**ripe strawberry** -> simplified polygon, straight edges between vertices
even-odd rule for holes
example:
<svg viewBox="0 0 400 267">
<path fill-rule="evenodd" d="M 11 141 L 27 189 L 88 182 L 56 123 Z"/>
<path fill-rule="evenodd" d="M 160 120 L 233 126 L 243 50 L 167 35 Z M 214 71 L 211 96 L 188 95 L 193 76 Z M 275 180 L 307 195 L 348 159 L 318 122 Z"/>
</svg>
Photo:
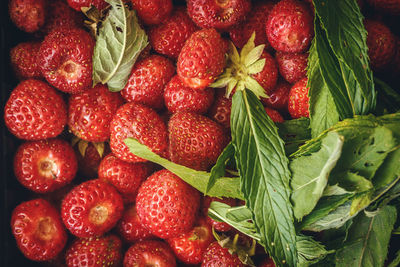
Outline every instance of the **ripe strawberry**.
<svg viewBox="0 0 400 267">
<path fill-rule="evenodd" d="M 291 86 L 290 84 L 285 81 L 281 80 L 282 81 L 278 81 L 278 83 L 275 89 L 269 96 L 269 98 L 260 98 L 263 103 L 263 104 L 271 108 L 276 109 L 282 111 L 286 111 L 287 109 L 288 103 L 289 93 Z"/>
<path fill-rule="evenodd" d="M 122 242 L 117 236 L 113 235 L 109 235 L 101 237 L 81 238 L 76 239 L 71 245 L 66 252 L 65 259 L 66 263 L 68 267 L 74 267 L 89 266 L 93 267 L 114 266 L 116 267 L 121 265 L 122 259 Z"/>
<path fill-rule="evenodd" d="M 237 255 L 230 254 L 227 248 L 223 248 L 217 243 L 219 242 L 212 242 L 208 247 L 203 255 L 202 263 L 201 266 L 204 267 L 233 267 L 231 266 L 239 267 L 243 267 L 245 266 L 240 260 Z"/>
<path fill-rule="evenodd" d="M 202 29 L 192 34 L 186 41 L 179 55 L 177 65 L 177 72 L 182 81 L 189 87 L 196 89 L 204 89 L 214 81 L 223 71 L 225 64 L 225 58 L 226 46 L 220 35 L 216 30 L 211 28 L 212 29 Z"/>
<path fill-rule="evenodd" d="M 11 19 L 16 26 L 20 29 L 26 32 L 31 33 L 36 31 L 44 25 L 46 14 L 46 0 L 10 0 L 9 5 L 9 14 Z"/>
<path fill-rule="evenodd" d="M 67 141 L 59 139 L 45 139 L 47 140 L 32 141 L 24 143 L 18 148 L 14 158 L 14 172 L 18 180 L 22 185 L 31 190 L 40 193 L 47 193 L 60 188 L 72 181 L 77 171 L 77 160 L 74 151 Z"/>
<path fill-rule="evenodd" d="M 150 167 L 145 163 L 130 163 L 119 159 L 112 154 L 109 154 L 101 161 L 98 172 L 98 176 L 101 181 L 107 182 L 113 185 L 121 194 L 126 203 L 135 201 L 138 189 L 141 183 L 147 178 L 150 173 Z"/>
<path fill-rule="evenodd" d="M 368 0 L 368 3 L 372 6 L 378 10 L 383 11 L 390 14 L 395 15 L 400 15 L 400 0 Z"/>
<path fill-rule="evenodd" d="M 256 3 L 250 12 L 247 19 L 244 23 L 238 24 L 229 31 L 230 37 L 236 47 L 241 48 L 245 45 L 251 36 L 254 31 L 255 33 L 255 45 L 265 44 L 265 48 L 267 49 L 271 46 L 268 42 L 265 30 L 265 25 L 267 21 L 270 12 L 275 4 L 272 0 Z"/>
<path fill-rule="evenodd" d="M 102 142 L 108 140 L 110 136 L 110 123 L 114 114 L 117 110 L 124 102 L 120 94 L 109 91 L 106 85 L 99 84 L 92 88 L 90 88 L 81 93 L 70 96 L 69 101 L 68 123 L 70 131 L 76 136 L 81 139 L 92 142 Z"/>
<path fill-rule="evenodd" d="M 309 88 L 307 86 L 307 81 L 308 81 L 307 77 L 305 77 L 293 85 L 289 92 L 288 109 L 289 112 L 292 118 L 295 119 L 302 117 L 309 117 L 309 101 L 308 92 Z"/>
<path fill-rule="evenodd" d="M 215 163 L 218 157 L 224 148 L 226 138 L 223 129 L 219 124 L 208 118 L 199 114 L 182 112 L 174 114 L 171 118 L 168 125 L 169 135 L 169 149 L 171 161 L 198 170 L 206 170 Z"/>
<path fill-rule="evenodd" d="M 26 257 L 35 261 L 46 261 L 54 258 L 61 252 L 65 245 L 67 240 L 67 236 L 58 211 L 48 202 L 46 200 L 38 198 L 20 204 L 12 211 L 11 225 L 12 231 L 19 248 Z"/>
<path fill-rule="evenodd" d="M 186 233 L 182 234 L 177 237 L 167 239 L 167 241 L 177 257 L 180 261 L 186 264 L 200 264 L 204 253 L 207 248 L 211 243 L 214 240 L 210 224 L 207 224 L 205 218 L 199 217 L 195 225 L 192 230 Z"/>
<path fill-rule="evenodd" d="M 122 215 L 123 207 L 123 202 L 122 198 L 114 187 L 97 179 L 87 181 L 77 186 L 70 191 L 64 199 L 61 206 L 61 213 L 64 224 L 72 234 L 81 238 L 100 236 L 106 232 L 113 228 Z"/>
<path fill-rule="evenodd" d="M 284 120 L 282 116 L 277 110 L 269 108 L 270 107 L 265 107 L 265 110 L 267 114 L 272 120 L 273 122 L 278 123 L 276 122 L 280 123 L 283 123 L 284 121 Z"/>
<path fill-rule="evenodd" d="M 173 76 L 175 71 L 175 68 L 171 60 L 159 55 L 152 55 L 135 64 L 130 75 L 129 79 L 121 93 L 124 98 L 128 101 L 146 105 L 155 109 L 161 109 L 164 103 L 163 96 L 164 87 Z"/>
<path fill-rule="evenodd" d="M 131 243 L 132 242 L 143 241 L 141 240 L 149 239 L 154 237 L 150 231 L 141 223 L 137 213 L 135 204 L 130 204 L 125 210 L 121 219 L 118 223 L 117 226 L 118 233 L 127 241 Z"/>
<path fill-rule="evenodd" d="M 154 50 L 159 53 L 172 58 L 177 58 L 185 42 L 198 28 L 193 22 L 187 14 L 184 7 L 177 7 L 173 12 L 169 18 L 161 24 L 151 28 L 148 33 L 149 37 L 150 43 Z"/>
<path fill-rule="evenodd" d="M 37 140 L 55 137 L 60 134 L 63 130 L 67 120 L 67 112 L 65 103 L 62 97 L 56 91 L 45 82 L 31 79 L 20 82 L 12 92 L 5 106 L 4 115 L 5 123 L 11 133 L 20 139 L 31 140 Z"/>
<path fill-rule="evenodd" d="M 275 60 L 269 53 L 264 50 L 260 58 L 261 59 L 265 59 L 265 64 L 263 69 L 259 72 L 251 75 L 264 89 L 267 95 L 271 94 L 274 90 L 276 86 L 278 77 L 278 70 L 277 65 Z"/>
<path fill-rule="evenodd" d="M 231 113 L 232 97 L 226 98 L 224 90 L 219 90 L 216 95 L 215 100 L 209 111 L 209 117 L 220 124 L 226 128 L 230 128 L 230 117 Z"/>
<path fill-rule="evenodd" d="M 136 201 L 136 210 L 142 224 L 150 230 L 154 235 L 164 239 L 178 236 L 190 230 L 193 226 L 199 206 L 200 197 L 198 191 L 183 181 L 177 176 L 167 170 L 161 170 L 150 176 L 147 180 L 143 182 L 139 189 Z"/>
<path fill-rule="evenodd" d="M 205 114 L 213 102 L 214 98 L 214 89 L 210 88 L 207 88 L 203 90 L 198 90 L 188 87 L 181 81 L 176 74 L 169 82 L 166 86 L 164 92 L 164 98 L 165 104 L 168 109 L 170 113 L 185 112 L 191 112 L 201 114 Z"/>
<path fill-rule="evenodd" d="M 278 64 L 279 72 L 284 79 L 290 83 L 294 83 L 306 76 L 308 59 L 308 53 L 286 53 L 278 51 L 275 56 L 276 60 Z"/>
<path fill-rule="evenodd" d="M 159 24 L 164 21 L 169 17 L 173 7 L 172 0 L 132 0 L 133 8 L 136 10 L 138 17 L 142 20 L 145 25 L 155 25 Z"/>
<path fill-rule="evenodd" d="M 251 8 L 251 4 L 250 0 L 230 0 L 226 1 L 210 0 L 188 0 L 187 5 L 188 13 L 191 18 L 199 27 L 204 28 L 214 28 L 222 31 L 227 30 L 233 26 L 245 20 L 247 14 Z"/>
<path fill-rule="evenodd" d="M 40 78 L 41 74 L 40 70 L 37 64 L 37 57 L 40 46 L 40 42 L 23 42 L 14 47 L 10 51 L 10 55 L 11 65 L 18 79 L 22 80 L 32 78 Z"/>
<path fill-rule="evenodd" d="M 129 149 L 124 142 L 125 139 L 129 137 L 133 137 L 143 144 L 149 147 L 154 152 L 160 155 L 164 154 L 167 148 L 167 130 L 165 124 L 157 113 L 152 109 L 142 105 L 134 103 L 127 103 L 120 107 L 114 116 L 110 126 L 111 131 L 110 144 L 111 149 L 115 156 L 125 161 L 132 162 L 145 162 L 146 160 L 140 158 L 131 153 Z"/>
<path fill-rule="evenodd" d="M 101 10 L 107 7 L 107 3 L 103 0 L 67 0 L 68 4 L 74 9 L 78 11 L 81 11 L 82 8 L 85 7 L 95 6 L 98 10 Z"/>
<path fill-rule="evenodd" d="M 124 257 L 123 264 L 124 267 L 143 266 L 172 267 L 176 267 L 176 260 L 174 255 L 168 245 L 161 241 L 145 240 L 147 241 L 141 241 L 131 246 L 127 251 Z"/>
<path fill-rule="evenodd" d="M 95 43 L 91 35 L 82 29 L 74 28 L 59 28 L 46 36 L 39 50 L 38 63 L 41 69 L 42 74 L 50 84 L 62 91 L 73 94 L 81 92 L 92 85 L 92 55 Z"/>
<path fill-rule="evenodd" d="M 227 204 L 232 207 L 236 205 L 236 199 L 230 198 L 221 198 L 205 196 L 202 201 L 202 206 L 201 211 L 202 209 L 202 213 L 207 219 L 207 223 L 211 226 L 216 230 L 222 232 L 226 232 L 232 229 L 232 227 L 226 223 L 224 222 L 219 222 L 212 219 L 208 216 L 208 210 L 210 206 L 211 202 L 215 201 L 220 202 Z"/>
<path fill-rule="evenodd" d="M 375 70 L 381 70 L 388 66 L 395 54 L 395 50 L 396 42 L 395 38 L 390 29 L 386 25 L 379 21 L 371 20 L 365 20 L 364 23 L 366 29 L 368 33 L 367 39 L 368 53 L 370 59 L 371 67 Z"/>
<path fill-rule="evenodd" d="M 46 35 L 56 29 L 64 27 L 81 27 L 83 24 L 83 18 L 81 13 L 76 11 L 69 6 L 64 0 L 52 0 L 47 2 L 47 15 L 46 20 L 44 26 L 39 30 Z"/>
<path fill-rule="evenodd" d="M 313 25 L 313 14 L 309 7 L 306 3 L 295 0 L 282 0 L 273 7 L 268 18 L 266 26 L 266 33 L 269 42 L 274 49 L 284 52 L 304 52 L 309 46 L 313 37 L 314 32 Z"/>
</svg>

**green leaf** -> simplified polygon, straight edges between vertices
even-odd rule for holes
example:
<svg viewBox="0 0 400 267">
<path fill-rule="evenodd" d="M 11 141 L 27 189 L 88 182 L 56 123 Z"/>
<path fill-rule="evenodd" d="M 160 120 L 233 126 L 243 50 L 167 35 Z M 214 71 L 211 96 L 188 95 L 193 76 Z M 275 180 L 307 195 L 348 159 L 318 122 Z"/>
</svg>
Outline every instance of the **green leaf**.
<svg viewBox="0 0 400 267">
<path fill-rule="evenodd" d="M 377 105 L 377 109 L 380 113 L 384 113 L 389 112 L 391 113 L 400 111 L 400 94 L 393 89 L 387 84 L 381 80 L 375 77 L 374 78 L 375 86 L 377 89 L 377 98 L 378 96 Z"/>
<path fill-rule="evenodd" d="M 387 267 L 396 267 L 400 265 L 400 251 L 399 249 L 396 253 L 396 257 L 395 258 Z"/>
<path fill-rule="evenodd" d="M 384 206 L 374 217 L 369 217 L 365 214 L 361 213 L 355 218 L 351 227 L 349 230 L 348 237 L 342 248 L 339 249 L 336 254 L 336 266 L 351 266 L 376 267 L 383 266 L 387 255 L 389 242 L 391 234 L 396 218 L 396 209 L 391 206 Z"/>
<path fill-rule="evenodd" d="M 308 266 L 321 260 L 327 256 L 325 255 L 327 255 L 334 252 L 333 250 L 329 251 L 327 251 L 323 245 L 313 239 L 312 237 L 308 236 L 298 235 L 300 236 L 297 236 L 298 258 L 299 265 L 297 266 Z"/>
<path fill-rule="evenodd" d="M 348 191 L 336 184 L 337 185 L 327 185 L 323 193 L 323 196 L 330 196 L 341 195 L 351 193 L 353 192 Z"/>
<path fill-rule="evenodd" d="M 319 151 L 307 156 L 303 156 L 295 159 L 289 164 L 292 175 L 291 183 L 292 191 L 291 199 L 294 205 L 294 214 L 297 219 L 301 219 L 305 215 L 311 212 L 322 195 L 327 184 L 329 175 L 331 171 L 335 166 L 341 154 L 343 142 L 343 137 L 335 132 L 330 132 L 322 141 L 321 148 Z"/>
<path fill-rule="evenodd" d="M 241 190 L 246 201 L 246 205 L 253 213 L 253 220 L 260 236 L 260 242 L 278 265 L 297 266 L 297 250 L 296 245 L 293 212 L 290 200 L 288 159 L 285 155 L 283 142 L 278 135 L 277 130 L 273 122 L 266 114 L 264 108 L 252 91 L 246 89 L 245 91 L 237 91 L 233 97 L 231 119 L 232 142 L 235 147 L 235 156 L 241 179 Z"/>
<path fill-rule="evenodd" d="M 141 51 L 148 45 L 148 39 L 145 32 L 138 23 L 135 11 L 129 9 L 124 5 L 124 1 L 120 0 L 105 0 L 112 6 L 106 18 L 101 24 L 96 41 L 93 57 L 93 83 L 107 83 L 108 87 L 111 91 L 119 91 L 123 89 L 128 79 L 134 64 Z"/>
<path fill-rule="evenodd" d="M 158 164 L 167 169 L 198 190 L 203 193 L 205 193 L 210 177 L 210 173 L 203 171 L 197 171 L 181 165 L 179 165 L 159 156 L 153 152 L 146 146 L 140 143 L 135 138 L 128 138 L 124 140 L 125 144 L 129 147 L 130 151 L 139 157 Z M 218 197 L 228 197 L 242 199 L 243 198 L 240 192 L 240 182 L 238 178 L 221 177 L 215 181 L 215 182 L 206 195 Z"/>
<path fill-rule="evenodd" d="M 257 61 L 261 56 L 264 50 L 265 46 L 265 44 L 261 45 L 256 46 L 254 49 L 253 49 L 245 56 L 244 61 L 244 65 L 247 67 L 249 67 Z M 264 59 L 264 63 L 265 65 L 265 61 Z"/>
<path fill-rule="evenodd" d="M 309 118 L 298 118 L 300 119 L 288 120 L 283 123 L 276 123 L 278 130 L 279 135 L 284 141 L 286 154 L 289 155 L 296 151 L 296 150 L 308 140 L 312 138 L 311 137 L 309 126 Z"/>
<path fill-rule="evenodd" d="M 351 172 L 346 172 L 340 177 L 339 182 L 339 186 L 345 189 L 346 190 L 353 192 L 361 192 L 369 190 L 373 187 L 372 182 L 364 177 L 355 173 Z"/>
<path fill-rule="evenodd" d="M 225 148 L 220 155 L 217 160 L 216 164 L 212 167 L 210 176 L 205 192 L 205 194 L 207 194 L 215 184 L 217 180 L 225 175 L 225 168 L 229 160 L 234 157 L 234 155 L 235 151 L 232 143 L 230 142 Z"/>
</svg>

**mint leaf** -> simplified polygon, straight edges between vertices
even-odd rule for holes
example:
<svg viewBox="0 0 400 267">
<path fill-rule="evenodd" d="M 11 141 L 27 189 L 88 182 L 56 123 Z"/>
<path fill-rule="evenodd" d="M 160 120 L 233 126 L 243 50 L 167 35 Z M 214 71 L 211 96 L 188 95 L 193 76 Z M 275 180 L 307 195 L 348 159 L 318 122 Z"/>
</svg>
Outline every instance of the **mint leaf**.
<svg viewBox="0 0 400 267">
<path fill-rule="evenodd" d="M 378 96 L 377 104 L 377 108 L 375 112 L 385 113 L 389 112 L 391 113 L 400 111 L 400 94 L 394 90 L 387 84 L 381 80 L 375 77 L 374 78 L 375 86 L 377 89 L 377 98 Z"/>
<path fill-rule="evenodd" d="M 289 166 L 292 173 L 292 178 L 291 182 L 292 192 L 291 199 L 294 205 L 294 214 L 297 219 L 301 219 L 305 215 L 311 212 L 322 195 L 327 184 L 329 175 L 331 171 L 335 166 L 341 154 L 344 138 L 335 132 L 330 132 L 322 141 L 320 150 L 308 156 L 299 157 L 290 162 Z"/>
<path fill-rule="evenodd" d="M 342 248 L 339 249 L 336 254 L 336 266 L 355 266 L 376 267 L 383 266 L 387 255 L 389 242 L 391 234 L 396 218 L 396 209 L 391 206 L 384 206 L 375 216 L 369 217 L 364 213 L 360 213 L 354 220 L 352 225 L 349 230 L 348 237 Z"/>
<path fill-rule="evenodd" d="M 386 158 L 384 162 L 379 168 L 374 176 L 372 181 L 375 187 L 378 188 L 385 186 L 400 177 L 400 148 L 397 148 L 397 149 L 389 154 Z"/>
<path fill-rule="evenodd" d="M 349 172 L 344 173 L 340 178 L 339 182 L 339 186 L 345 189 L 346 190 L 353 192 L 361 192 L 369 190 L 373 187 L 371 181 L 360 175 L 349 171 Z"/>
<path fill-rule="evenodd" d="M 146 146 L 140 143 L 135 138 L 128 138 L 124 140 L 125 144 L 129 147 L 130 151 L 139 157 L 158 164 L 167 169 L 198 190 L 204 194 L 210 178 L 210 173 L 203 171 L 199 171 L 174 163 L 163 158 L 153 152 Z M 207 194 L 209 196 L 234 198 L 243 199 L 243 198 L 240 192 L 240 182 L 238 178 L 233 178 L 223 177 L 216 180 L 214 185 L 210 189 Z"/>
<path fill-rule="evenodd" d="M 393 261 L 386 267 L 396 267 L 400 265 L 400 251 L 399 249 L 396 253 L 396 256 L 394 260 L 393 258 Z"/>
<path fill-rule="evenodd" d="M 297 252 L 295 234 L 293 212 L 290 202 L 290 193 L 289 186 L 290 172 L 288 168 L 288 160 L 285 154 L 283 142 L 277 133 L 277 129 L 272 121 L 266 114 L 264 108 L 255 95 L 249 89 L 238 91 L 234 94 L 232 103 L 231 120 L 232 142 L 235 148 L 235 156 L 240 176 L 241 190 L 246 201 L 246 206 L 253 212 L 253 220 L 260 236 L 260 241 L 277 265 L 297 266 Z"/>
<path fill-rule="evenodd" d="M 301 236 L 297 236 L 298 258 L 299 266 L 308 266 L 321 260 L 327 256 L 325 255 L 327 255 L 334 252 L 333 250 L 329 251 L 326 250 L 324 246 L 320 243 L 311 238 L 313 237 L 300 235 Z"/>
<path fill-rule="evenodd" d="M 310 122 L 308 118 L 303 117 L 298 119 L 288 120 L 282 123 L 276 123 L 278 130 L 279 135 L 283 140 L 285 144 L 285 151 L 287 155 L 289 155 L 296 151 L 296 150 L 308 140 L 311 139 L 311 135 L 309 127 Z"/>
<path fill-rule="evenodd" d="M 98 83 L 107 84 L 110 91 L 119 91 L 123 89 L 128 79 L 134 64 L 141 51 L 148 45 L 148 39 L 145 32 L 138 23 L 135 11 L 128 9 L 125 5 L 123 0 L 105 0 L 112 6 L 105 20 L 103 21 L 96 37 L 96 43 L 93 56 L 93 83 L 96 84 Z"/>
</svg>

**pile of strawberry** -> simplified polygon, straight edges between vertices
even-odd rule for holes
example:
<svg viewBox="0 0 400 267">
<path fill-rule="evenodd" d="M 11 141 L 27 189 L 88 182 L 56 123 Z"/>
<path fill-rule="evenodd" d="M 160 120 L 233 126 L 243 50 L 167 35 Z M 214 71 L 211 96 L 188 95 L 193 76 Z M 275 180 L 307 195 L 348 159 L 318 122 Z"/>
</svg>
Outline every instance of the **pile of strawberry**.
<svg viewBox="0 0 400 267">
<path fill-rule="evenodd" d="M 133 68 L 125 88 L 120 92 L 110 92 L 106 85 L 92 85 L 94 37 L 84 28 L 81 8 L 93 5 L 100 10 L 109 6 L 102 0 L 11 0 L 9 4 L 10 18 L 19 29 L 32 34 L 34 40 L 18 44 L 10 51 L 11 65 L 20 82 L 13 90 L 5 106 L 4 121 L 10 132 L 24 142 L 17 150 L 14 160 L 14 175 L 23 186 L 37 193 L 37 198 L 21 203 L 12 212 L 11 227 L 18 246 L 26 257 L 35 261 L 51 261 L 70 266 L 173 266 L 181 265 L 222 266 L 245 266 L 239 259 L 237 249 L 252 250 L 254 255 L 254 242 L 241 235 L 237 241 L 237 232 L 225 223 L 217 222 L 206 216 L 211 201 L 222 201 L 232 206 L 240 203 L 234 199 L 217 199 L 202 195 L 175 175 L 132 154 L 123 141 L 129 137 L 135 138 L 161 156 L 179 164 L 198 170 L 209 170 L 230 140 L 230 120 L 231 96 L 226 96 L 224 88 L 216 89 L 210 87 L 224 71 L 230 40 L 240 50 L 255 31 L 255 45 L 265 44 L 265 49 L 260 57 L 266 61 L 263 69 L 254 74 L 248 74 L 262 86 L 269 97 L 261 99 L 269 116 L 277 123 L 292 118 L 308 117 L 308 93 L 306 73 L 308 51 L 313 35 L 313 9 L 310 1 L 289 0 L 252 2 L 248 0 L 187 0 L 185 6 L 173 4 L 171 0 L 137 0 L 125 1 L 135 9 L 151 43 L 141 54 Z M 400 66 L 400 42 L 385 25 L 376 20 L 367 20 L 366 25 L 371 63 L 374 69 L 400 71 L 391 66 Z M 400 1 L 388 0 L 368 1 L 380 8 L 386 2 L 391 4 L 387 12 L 400 13 Z M 272 261 L 265 254 L 257 260 L 258 266 L 273 266 Z M 233 237 L 234 242 L 225 241 Z"/>
</svg>

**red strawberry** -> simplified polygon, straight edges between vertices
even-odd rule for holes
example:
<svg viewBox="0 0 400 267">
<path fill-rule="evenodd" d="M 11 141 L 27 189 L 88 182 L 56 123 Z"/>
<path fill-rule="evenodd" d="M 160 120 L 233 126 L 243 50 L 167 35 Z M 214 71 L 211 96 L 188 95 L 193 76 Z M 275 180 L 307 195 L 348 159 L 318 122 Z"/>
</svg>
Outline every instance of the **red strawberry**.
<svg viewBox="0 0 400 267">
<path fill-rule="evenodd" d="M 87 181 L 77 186 L 70 191 L 64 199 L 61 206 L 61 212 L 63 221 L 65 225 L 70 231 L 74 235 L 82 238 L 100 236 L 106 232 L 113 228 L 122 215 L 123 209 L 123 202 L 122 198 L 114 187 L 97 179 Z"/>
<path fill-rule="evenodd" d="M 172 0 L 132 0 L 133 8 L 136 10 L 138 17 L 142 20 L 144 24 L 149 25 L 155 25 L 159 24 L 164 21 L 169 17 L 173 7 Z"/>
<path fill-rule="evenodd" d="M 154 152 L 160 155 L 164 154 L 167 148 L 167 130 L 165 124 L 157 113 L 152 109 L 142 105 L 134 103 L 128 103 L 120 107 L 114 116 L 111 125 L 110 147 L 115 156 L 125 161 L 132 162 L 145 162 L 146 160 L 140 158 L 131 153 L 129 149 L 124 142 L 125 139 L 129 137 L 133 137 L 143 144 L 149 147 Z"/>
<path fill-rule="evenodd" d="M 211 243 L 214 240 L 211 228 L 206 222 L 205 218 L 200 217 L 191 231 L 180 235 L 177 237 L 168 239 L 167 241 L 177 257 L 180 261 L 186 264 L 200 264 L 204 253 L 207 248 Z"/>
<path fill-rule="evenodd" d="M 22 80 L 32 78 L 40 78 L 41 74 L 40 70 L 37 64 L 37 57 L 40 46 L 40 42 L 23 42 L 25 43 L 20 43 L 16 46 L 11 49 L 10 52 L 11 65 L 18 79 Z"/>
<path fill-rule="evenodd" d="M 245 266 L 240 260 L 237 255 L 231 254 L 229 252 L 227 248 L 223 248 L 217 243 L 219 242 L 212 242 L 208 247 L 206 251 L 203 255 L 203 257 L 201 266 L 204 267 L 233 267 L 231 266 L 239 267 L 243 267 Z"/>
<path fill-rule="evenodd" d="M 142 225 L 138 216 L 137 213 L 135 204 L 130 204 L 125 210 L 122 217 L 117 226 L 117 229 L 119 233 L 126 241 L 130 242 L 134 242 L 152 238 L 154 237 L 151 233 L 146 227 Z"/>
<path fill-rule="evenodd" d="M 32 141 L 22 144 L 18 149 L 14 158 L 14 172 L 19 182 L 27 188 L 38 193 L 47 193 L 60 188 L 72 181 L 75 176 L 77 169 L 77 161 L 74 151 L 67 141 L 59 139 L 48 139 L 46 140 Z"/>
<path fill-rule="evenodd" d="M 216 95 L 215 100 L 209 111 L 209 117 L 220 124 L 226 128 L 230 128 L 230 119 L 231 111 L 232 99 L 231 97 L 227 98 L 225 94 L 224 90 L 219 90 Z"/>
<path fill-rule="evenodd" d="M 136 266 L 141 267 L 147 266 L 168 267 L 176 267 L 176 260 L 174 255 L 170 248 L 164 242 L 160 241 L 146 240 L 148 241 L 141 241 L 131 246 L 127 251 L 124 257 L 123 264 L 124 267 L 132 267 Z"/>
<path fill-rule="evenodd" d="M 285 81 L 281 80 L 283 81 L 279 81 L 275 89 L 269 96 L 269 98 L 260 98 L 263 103 L 263 104 L 274 109 L 285 111 L 287 110 L 288 103 L 289 93 L 291 86 L 290 84 Z"/>
<path fill-rule="evenodd" d="M 141 183 L 147 178 L 150 173 L 150 167 L 145 163 L 130 163 L 119 159 L 112 154 L 109 154 L 101 161 L 98 172 L 98 176 L 101 181 L 107 182 L 113 185 L 121 194 L 125 202 L 132 202 L 136 199 L 137 191 Z"/>
<path fill-rule="evenodd" d="M 305 77 L 293 85 L 289 92 L 288 109 L 289 112 L 292 118 L 295 119 L 302 117 L 309 117 L 309 103 L 308 92 L 309 88 L 307 86 L 307 81 L 308 81 L 307 77 Z"/>
<path fill-rule="evenodd" d="M 20 204 L 12 211 L 11 225 L 12 231 L 19 248 L 26 257 L 35 261 L 46 261 L 54 258 L 61 252 L 65 245 L 67 240 L 67 236 L 58 211 L 47 201 L 39 198 L 40 199 L 34 199 Z"/>
<path fill-rule="evenodd" d="M 396 42 L 395 38 L 390 29 L 386 25 L 379 21 L 371 20 L 365 20 L 364 24 L 366 29 L 368 33 L 367 39 L 368 53 L 370 60 L 371 65 L 374 70 L 381 70 L 388 66 L 395 54 L 395 50 Z"/>
<path fill-rule="evenodd" d="M 196 89 L 204 89 L 214 81 L 223 71 L 225 64 L 225 59 L 226 45 L 218 32 L 214 29 L 203 29 L 192 34 L 185 43 L 179 55 L 177 65 L 177 72 L 182 81 L 189 87 Z"/>
<path fill-rule="evenodd" d="M 14 134 L 17 138 L 28 140 L 37 140 L 55 137 L 60 134 L 63 130 L 67 120 L 67 112 L 65 103 L 62 97 L 51 87 L 47 83 L 37 80 L 31 79 L 20 82 L 12 92 L 5 106 L 4 115 L 5 124 L 13 135 Z"/>
<path fill-rule="evenodd" d="M 119 107 L 124 103 L 120 94 L 109 91 L 106 85 L 99 84 L 92 88 L 90 88 L 81 93 L 73 95 L 69 98 L 69 106 L 68 123 L 70 131 L 76 136 L 81 139 L 92 142 L 102 142 L 108 140 L 110 136 L 110 123 L 113 116 Z"/>
<path fill-rule="evenodd" d="M 224 148 L 226 137 L 223 129 L 219 124 L 208 118 L 199 114 L 182 112 L 174 114 L 171 118 L 168 125 L 169 135 L 169 150 L 171 161 L 198 170 L 206 170 L 213 165 Z"/>
<path fill-rule="evenodd" d="M 233 26 L 245 20 L 245 17 L 251 8 L 251 4 L 250 0 L 229 0 L 225 1 L 213 0 L 188 0 L 187 5 L 188 13 L 191 18 L 199 27 L 204 28 L 214 28 L 222 31 L 227 30 Z"/>
<path fill-rule="evenodd" d="M 133 68 L 128 81 L 125 86 L 125 87 L 121 92 L 122 96 L 128 101 L 146 105 L 155 109 L 161 109 L 163 106 L 163 95 L 164 87 L 173 76 L 175 71 L 175 68 L 171 60 L 159 55 L 152 55 L 136 63 Z"/>
<path fill-rule="evenodd" d="M 161 170 L 150 176 L 147 180 L 143 182 L 139 189 L 136 202 L 136 209 L 141 222 L 146 227 L 156 236 L 163 238 L 168 238 L 175 237 L 188 231 L 193 227 L 199 206 L 200 197 L 198 191 L 183 181 L 177 176 L 167 170 Z"/>
<path fill-rule="evenodd" d="M 400 15 L 400 0 L 368 0 L 368 3 L 375 8 L 381 11 L 394 15 Z"/>
<path fill-rule="evenodd" d="M 306 76 L 308 59 L 308 53 L 286 53 L 278 51 L 275 56 L 276 60 L 278 64 L 279 72 L 285 80 L 290 83 L 294 83 Z"/>
<path fill-rule="evenodd" d="M 283 123 L 284 121 L 283 117 L 282 116 L 277 110 L 272 109 L 268 107 L 265 107 L 265 110 L 267 114 L 271 119 L 273 122 L 278 123 L 276 122 L 280 123 Z"/>
<path fill-rule="evenodd" d="M 148 31 L 150 43 L 154 50 L 159 53 L 167 56 L 173 58 L 177 58 L 185 42 L 198 28 L 188 16 L 184 7 L 177 7 L 169 18 L 161 24 L 157 25 Z"/>
<path fill-rule="evenodd" d="M 275 4 L 273 1 L 269 0 L 257 3 L 256 3 L 248 15 L 248 19 L 243 23 L 237 25 L 229 31 L 230 37 L 236 47 L 241 48 L 245 45 L 250 38 L 253 32 L 255 32 L 255 42 L 254 40 L 256 46 L 263 44 L 265 44 L 265 48 L 268 49 L 270 46 L 268 42 L 265 30 L 265 25 L 267 21 L 270 12 Z"/>
<path fill-rule="evenodd" d="M 284 52 L 304 52 L 309 46 L 313 37 L 314 32 L 313 25 L 313 14 L 309 7 L 306 3 L 295 0 L 282 0 L 275 5 L 270 13 L 266 26 L 266 33 L 269 42 L 274 49 Z"/>
<path fill-rule="evenodd" d="M 121 265 L 122 259 L 122 251 L 121 253 L 122 245 L 121 240 L 117 236 L 113 235 L 107 235 L 109 236 L 86 238 L 76 239 L 68 249 L 66 253 L 65 259 L 66 263 L 69 267 L 77 267 L 88 266 L 95 267 L 112 266 L 116 267 Z"/>
<path fill-rule="evenodd" d="M 223 222 L 219 222 L 212 219 L 208 216 L 208 210 L 210 206 L 211 202 L 215 201 L 227 204 L 232 207 L 236 205 L 236 199 L 230 198 L 221 198 L 205 196 L 202 201 L 202 211 L 203 215 L 207 218 L 207 223 L 212 226 L 215 230 L 222 232 L 226 232 L 232 229 L 232 227 L 226 223 Z"/>
<path fill-rule="evenodd" d="M 97 9 L 101 10 L 107 7 L 107 3 L 103 0 L 67 0 L 68 4 L 73 8 L 78 11 L 81 11 L 82 8 L 85 7 L 95 6 Z"/>
<path fill-rule="evenodd" d="M 10 0 L 9 5 L 9 14 L 11 19 L 16 26 L 23 31 L 31 33 L 36 31 L 44 25 L 46 14 L 46 0 Z"/>
<path fill-rule="evenodd" d="M 263 69 L 259 72 L 251 75 L 264 89 L 266 94 L 269 95 L 272 93 L 276 86 L 278 77 L 278 70 L 277 65 L 275 60 L 269 53 L 264 50 L 260 58 L 261 59 L 265 59 L 265 64 Z"/>
<path fill-rule="evenodd" d="M 41 32 L 47 35 L 47 34 L 56 29 L 64 27 L 79 27 L 83 25 L 83 18 L 81 13 L 74 10 L 65 2 L 62 0 L 52 0 L 48 1 L 47 8 L 47 15 L 45 25 L 41 28 Z"/>
<path fill-rule="evenodd" d="M 95 43 L 91 35 L 82 29 L 74 28 L 59 28 L 46 36 L 39 50 L 38 63 L 41 69 L 43 75 L 49 83 L 64 92 L 75 94 L 81 92 L 92 85 L 92 56 Z"/>
<path fill-rule="evenodd" d="M 181 81 L 176 74 L 169 82 L 166 86 L 164 92 L 164 98 L 165 104 L 168 109 L 170 113 L 185 112 L 191 112 L 201 114 L 205 114 L 213 102 L 214 98 L 214 90 L 211 88 L 207 88 L 203 90 L 198 90 L 188 87 Z"/>
</svg>

